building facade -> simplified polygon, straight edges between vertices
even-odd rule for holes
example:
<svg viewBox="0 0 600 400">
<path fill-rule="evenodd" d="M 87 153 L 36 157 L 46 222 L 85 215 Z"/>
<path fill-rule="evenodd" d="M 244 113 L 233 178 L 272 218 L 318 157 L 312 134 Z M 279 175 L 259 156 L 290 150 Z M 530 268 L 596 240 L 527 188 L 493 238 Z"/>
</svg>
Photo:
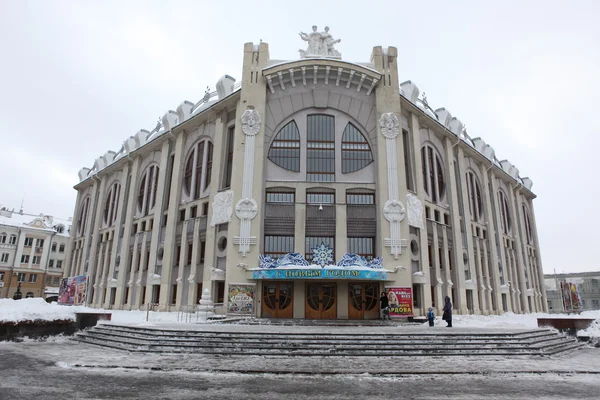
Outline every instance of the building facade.
<svg viewBox="0 0 600 400">
<path fill-rule="evenodd" d="M 42 297 L 49 301 L 57 300 L 59 286 L 63 273 L 63 269 L 66 265 L 66 250 L 69 240 L 71 222 L 54 218 L 48 215 L 33 215 L 20 212 L 16 213 L 3 207 L 0 211 L 0 298 L 12 298 L 19 286 L 23 297 Z"/>
<path fill-rule="evenodd" d="M 560 313 L 562 312 L 577 311 L 600 310 L 600 272 L 584 272 L 582 273 L 574 273 L 548 274 L 544 275 L 545 283 L 547 294 L 547 300 L 549 312 Z M 569 295 L 565 293 L 565 283 L 570 284 L 568 289 L 575 290 L 577 296 Z M 577 297 L 580 304 L 573 304 L 572 298 Z M 561 284 L 564 285 L 561 292 Z"/>
<path fill-rule="evenodd" d="M 198 103 L 183 101 L 175 111 L 168 111 L 152 132 L 143 130 L 126 140 L 119 152 L 108 151 L 90 167 L 80 170 L 66 276 L 89 275 L 88 304 L 99 307 L 137 309 L 148 303 L 182 306 L 197 304 L 203 290 L 208 289 L 214 302 L 232 303 L 229 293 L 236 285 L 253 285 L 257 316 L 355 319 L 378 318 L 378 295 L 387 287 L 408 288 L 414 315 L 423 315 L 431 304 L 440 312 L 446 295 L 451 297 L 457 313 L 493 314 L 547 310 L 533 206 L 532 180 L 520 177 L 516 167 L 495 157 L 494 150 L 481 139 L 471 139 L 460 121 L 443 108 L 433 110 L 412 81 L 400 82 L 397 48 L 373 47 L 370 63 L 343 62 L 330 33 L 314 31 L 302 38 L 310 43 L 298 61 L 271 60 L 267 43 L 245 43 L 241 83 L 226 75 Z"/>
</svg>

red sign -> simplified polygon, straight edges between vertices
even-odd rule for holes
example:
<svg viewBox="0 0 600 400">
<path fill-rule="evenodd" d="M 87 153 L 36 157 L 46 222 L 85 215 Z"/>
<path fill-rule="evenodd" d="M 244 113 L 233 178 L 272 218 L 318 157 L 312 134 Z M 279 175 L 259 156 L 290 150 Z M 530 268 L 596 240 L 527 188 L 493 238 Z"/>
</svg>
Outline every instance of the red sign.
<svg viewBox="0 0 600 400">
<path fill-rule="evenodd" d="M 412 288 L 408 287 L 385 287 L 388 294 L 389 305 L 390 311 L 390 316 L 400 317 L 404 317 L 413 316 L 412 303 Z"/>
</svg>

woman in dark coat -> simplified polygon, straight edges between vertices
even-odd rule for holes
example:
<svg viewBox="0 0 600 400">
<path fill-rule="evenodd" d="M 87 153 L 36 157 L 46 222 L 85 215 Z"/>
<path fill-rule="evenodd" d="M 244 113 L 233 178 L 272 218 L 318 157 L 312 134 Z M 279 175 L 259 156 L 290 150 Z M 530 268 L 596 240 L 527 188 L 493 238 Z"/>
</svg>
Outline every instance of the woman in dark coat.
<svg viewBox="0 0 600 400">
<path fill-rule="evenodd" d="M 387 317 L 390 321 L 391 319 L 389 312 L 389 300 L 387 295 L 386 292 L 382 292 L 380 299 L 382 314 L 383 320 L 385 320 L 387 315 Z"/>
<path fill-rule="evenodd" d="M 447 327 L 452 327 L 452 305 L 451 300 L 449 296 L 445 296 L 445 303 L 443 309 L 443 314 L 442 319 L 446 321 L 447 323 Z"/>
</svg>

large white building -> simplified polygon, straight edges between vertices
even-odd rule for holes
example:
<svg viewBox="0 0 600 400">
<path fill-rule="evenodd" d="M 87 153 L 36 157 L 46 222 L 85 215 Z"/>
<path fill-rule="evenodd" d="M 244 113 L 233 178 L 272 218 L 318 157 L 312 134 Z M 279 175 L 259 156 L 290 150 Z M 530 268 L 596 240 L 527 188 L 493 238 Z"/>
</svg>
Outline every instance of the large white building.
<svg viewBox="0 0 600 400">
<path fill-rule="evenodd" d="M 65 264 L 67 246 L 71 221 L 58 219 L 44 214 L 35 215 L 24 213 L 21 209 L 18 213 L 3 206 L 0 210 L 0 298 L 12 298 L 20 284 L 22 297 L 42 297 L 49 301 L 56 299 Z"/>
<path fill-rule="evenodd" d="M 431 304 L 441 311 L 444 296 L 451 296 L 456 313 L 493 314 L 547 310 L 533 204 L 532 180 L 520 177 L 518 169 L 507 160 L 500 161 L 482 138 L 470 138 L 461 122 L 444 108 L 432 109 L 413 82 L 402 80 L 396 47 L 373 47 L 369 63 L 344 62 L 330 33 L 316 30 L 302 37 L 309 45 L 297 61 L 271 60 L 268 43 L 245 43 L 240 82 L 225 74 L 217 83 L 216 92 L 208 93 L 197 103 L 186 101 L 164 115 L 160 124 L 150 132 L 143 130 L 128 138 L 118 152 L 108 151 L 80 173 L 66 276 L 89 275 L 88 302 L 94 306 L 137 310 L 147 303 L 158 303 L 160 308 L 197 304 L 203 289 L 209 289 L 214 302 L 230 303 L 243 285 L 252 284 L 257 315 L 275 317 L 358 319 L 378 318 L 378 295 L 386 287 L 410 288 L 414 315 L 422 315 Z"/>
</svg>

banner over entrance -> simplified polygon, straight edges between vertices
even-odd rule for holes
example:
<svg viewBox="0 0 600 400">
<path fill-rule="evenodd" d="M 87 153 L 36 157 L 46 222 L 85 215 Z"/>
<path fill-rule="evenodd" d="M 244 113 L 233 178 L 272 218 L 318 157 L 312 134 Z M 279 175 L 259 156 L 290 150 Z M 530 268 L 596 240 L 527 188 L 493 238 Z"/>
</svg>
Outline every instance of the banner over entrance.
<svg viewBox="0 0 600 400">
<path fill-rule="evenodd" d="M 338 268 L 318 267 L 316 268 L 290 269 L 279 268 L 263 269 L 258 269 L 252 270 L 252 279 L 257 279 L 276 280 L 280 279 L 284 280 L 307 279 L 348 279 L 371 280 L 387 280 L 387 270 L 379 269 L 372 269 L 368 268 L 362 269 Z"/>
</svg>

